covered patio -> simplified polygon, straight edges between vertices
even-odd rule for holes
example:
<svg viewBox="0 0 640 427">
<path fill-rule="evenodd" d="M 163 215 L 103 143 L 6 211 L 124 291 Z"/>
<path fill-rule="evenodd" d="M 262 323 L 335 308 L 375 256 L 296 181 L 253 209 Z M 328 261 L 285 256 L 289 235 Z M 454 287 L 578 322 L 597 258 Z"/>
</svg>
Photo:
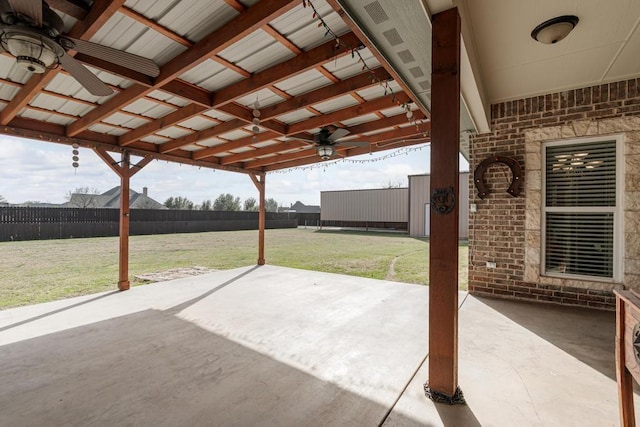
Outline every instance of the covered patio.
<svg viewBox="0 0 640 427">
<path fill-rule="evenodd" d="M 236 269 L 134 288 L 125 293 L 113 292 L 20 308 L 0 312 L 0 370 L 4 373 L 0 393 L 0 425 L 263 425 L 284 426 L 315 425 L 460 426 L 615 426 L 618 412 L 613 354 L 614 315 L 608 312 L 478 298 L 460 293 L 460 370 L 467 405 L 435 404 L 424 397 L 423 385 L 427 377 L 428 287 L 269 266 Z"/>
<path fill-rule="evenodd" d="M 329 425 L 615 425 L 618 413 L 613 359 L 614 318 L 612 313 L 484 299 L 481 294 L 608 309 L 613 305 L 612 290 L 639 283 L 640 249 L 629 242 L 637 240 L 638 189 L 639 91 L 636 55 L 630 55 L 639 40 L 637 7 L 575 6 L 585 25 L 579 26 L 576 16 L 560 16 L 563 28 L 576 27 L 576 42 L 549 50 L 529 29 L 548 17 L 569 13 L 556 2 L 527 3 L 529 13 L 513 10 L 510 0 L 494 0 L 492 8 L 468 1 L 268 0 L 164 1 L 8 0 L 3 14 L 5 45 L 0 61 L 1 134 L 92 149 L 121 179 L 119 290 L 129 289 L 128 259 L 129 185 L 134 175 L 152 161 L 164 161 L 245 174 L 255 186 L 261 203 L 256 266 L 111 293 L 0 312 L 0 399 L 2 424 Z M 424 287 L 269 267 L 264 249 L 265 199 L 268 173 L 336 159 L 403 148 L 431 143 L 430 287 Z M 607 139 L 613 192 L 619 193 L 611 222 L 610 271 L 598 278 L 566 275 L 569 251 L 555 259 L 562 269 L 545 271 L 542 222 L 543 150 L 560 139 L 596 137 Z M 483 169 L 473 208 L 469 295 L 458 292 L 459 152 Z M 24 34 L 55 51 L 54 58 L 21 56 Z M 614 31 L 602 38 L 607 50 L 590 41 L 594 18 L 606 15 Z M 488 167 L 499 159 L 519 182 L 506 191 L 507 171 Z M 427 400 L 425 392 L 435 400 L 467 405 L 448 406 Z M 53 10 L 62 22 L 52 34 Z M 583 170 L 603 164 L 581 162 Z"/>
</svg>

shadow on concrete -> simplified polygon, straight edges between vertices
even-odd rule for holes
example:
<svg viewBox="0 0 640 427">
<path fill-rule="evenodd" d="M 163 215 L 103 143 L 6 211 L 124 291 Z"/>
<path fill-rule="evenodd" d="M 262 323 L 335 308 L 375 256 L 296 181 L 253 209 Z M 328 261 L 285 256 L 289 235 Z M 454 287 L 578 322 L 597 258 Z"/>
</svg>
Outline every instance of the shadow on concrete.
<svg viewBox="0 0 640 427">
<path fill-rule="evenodd" d="M 72 305 L 63 307 L 58 309 L 29 318 L 15 323 L 0 327 L 0 332 L 35 321 L 57 314 L 68 310 L 106 298 L 115 294 L 119 293 L 121 291 L 112 291 L 83 301 L 82 301 Z"/>
<path fill-rule="evenodd" d="M 440 403 L 436 403 L 435 406 L 439 416 L 442 422 L 445 427 L 452 426 L 477 427 L 481 427 L 480 423 L 469 406 L 465 404 L 463 405 L 449 405 Z"/>
<path fill-rule="evenodd" d="M 240 279 L 248 275 L 262 266 L 256 265 L 251 268 L 237 275 L 206 292 L 192 299 L 170 308 L 166 310 L 167 313 L 172 314 L 176 314 L 180 312 L 202 300 L 226 287 Z"/>
<path fill-rule="evenodd" d="M 584 308 L 561 306 L 557 305 L 504 300 L 482 297 L 475 297 L 480 301 L 550 343 L 615 381 L 616 380 L 614 352 L 615 336 L 615 313 Z"/>
<path fill-rule="evenodd" d="M 166 311 L 146 310 L 140 312 L 6 345 L 0 347 L 0 370 L 3 374 L 0 396 L 0 425 L 154 425 L 227 426 L 378 425 L 388 410 L 384 406 L 244 346 L 229 339 L 203 329 Z"/>
</svg>

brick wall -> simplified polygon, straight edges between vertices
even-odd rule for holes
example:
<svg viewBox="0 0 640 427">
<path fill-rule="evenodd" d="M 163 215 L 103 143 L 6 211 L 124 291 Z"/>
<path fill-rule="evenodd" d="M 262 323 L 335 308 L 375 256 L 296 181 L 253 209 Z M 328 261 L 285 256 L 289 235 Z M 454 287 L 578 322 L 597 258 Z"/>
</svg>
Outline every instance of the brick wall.
<svg viewBox="0 0 640 427">
<path fill-rule="evenodd" d="M 629 157 L 640 159 L 640 151 L 635 151 L 640 145 L 640 79 L 625 81 L 566 91 L 492 105 L 491 133 L 474 136 L 470 142 L 470 166 L 471 172 L 485 158 L 498 155 L 515 158 L 523 166 L 525 187 L 520 197 L 514 198 L 505 193 L 511 182 L 511 173 L 507 165 L 493 164 L 485 174 L 485 183 L 491 194 L 483 200 L 479 198 L 471 175 L 470 186 L 470 203 L 477 204 L 477 212 L 469 215 L 469 290 L 472 294 L 583 306 L 601 309 L 615 309 L 615 301 L 612 290 L 623 285 L 611 283 L 579 281 L 545 277 L 540 275 L 540 184 L 541 180 L 540 147 L 541 142 L 588 136 L 614 134 L 625 134 L 626 160 L 625 182 L 639 175 L 640 164 Z M 640 282 L 640 272 L 633 271 L 640 255 L 628 242 L 625 249 L 625 282 Z M 640 212 L 628 207 L 636 204 L 625 199 L 625 220 L 629 224 L 627 217 L 635 219 L 640 216 Z M 635 240 L 635 229 L 625 227 L 626 241 Z M 640 188 L 627 188 L 629 198 L 635 198 Z M 487 261 L 496 262 L 497 268 L 489 270 L 486 266 Z"/>
</svg>

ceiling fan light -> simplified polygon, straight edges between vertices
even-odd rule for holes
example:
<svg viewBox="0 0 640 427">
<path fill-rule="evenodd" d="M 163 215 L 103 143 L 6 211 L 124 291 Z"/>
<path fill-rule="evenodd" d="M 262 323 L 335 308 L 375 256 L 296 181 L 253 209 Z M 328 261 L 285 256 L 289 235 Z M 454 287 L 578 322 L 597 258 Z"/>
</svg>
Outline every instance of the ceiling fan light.
<svg viewBox="0 0 640 427">
<path fill-rule="evenodd" d="M 317 147 L 317 153 L 321 158 L 323 160 L 328 160 L 335 152 L 334 147 L 330 145 L 321 145 Z"/>
<path fill-rule="evenodd" d="M 563 16 L 555 17 L 540 24 L 532 31 L 531 36 L 534 40 L 544 44 L 554 44 L 565 38 L 575 27 L 579 21 L 579 17 L 572 15 L 565 15 Z"/>
<path fill-rule="evenodd" d="M 46 69 L 56 65 L 58 60 L 58 55 L 56 51 L 55 46 L 51 46 L 47 41 L 34 35 L 15 33 L 3 33 L 0 37 L 0 42 L 5 50 L 15 57 L 17 64 L 34 73 L 43 73 Z"/>
</svg>

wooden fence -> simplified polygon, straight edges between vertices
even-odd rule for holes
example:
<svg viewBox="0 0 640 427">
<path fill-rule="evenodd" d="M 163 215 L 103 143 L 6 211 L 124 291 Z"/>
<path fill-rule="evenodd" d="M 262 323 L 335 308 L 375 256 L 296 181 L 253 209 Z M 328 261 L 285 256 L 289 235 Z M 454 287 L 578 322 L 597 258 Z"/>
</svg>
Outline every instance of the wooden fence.
<svg viewBox="0 0 640 427">
<path fill-rule="evenodd" d="M 119 231 L 119 209 L 27 207 L 1 206 L 0 211 L 0 241 L 57 239 L 112 236 L 117 236 Z M 230 211 L 198 211 L 176 210 L 131 209 L 130 214 L 130 235 L 139 235 L 241 230 L 258 229 L 258 212 Z M 297 214 L 266 212 L 266 228 L 295 228 L 298 224 Z"/>
</svg>

